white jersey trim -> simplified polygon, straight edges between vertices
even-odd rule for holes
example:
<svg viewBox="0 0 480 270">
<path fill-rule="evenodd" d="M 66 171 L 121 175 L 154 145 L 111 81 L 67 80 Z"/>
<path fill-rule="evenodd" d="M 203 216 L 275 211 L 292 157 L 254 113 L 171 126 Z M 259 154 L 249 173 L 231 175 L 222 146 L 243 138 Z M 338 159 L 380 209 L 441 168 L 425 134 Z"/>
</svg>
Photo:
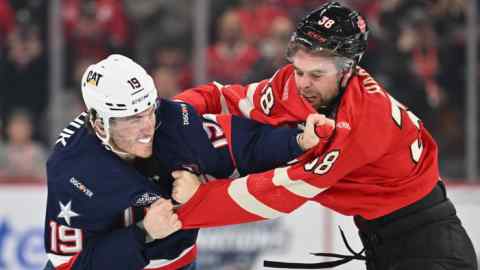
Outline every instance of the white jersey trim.
<svg viewBox="0 0 480 270">
<path fill-rule="evenodd" d="M 251 112 L 254 108 L 254 103 L 253 99 L 255 92 L 256 89 L 259 84 L 260 83 L 251 83 L 253 84 L 249 84 L 246 97 L 240 100 L 238 104 L 238 106 L 243 115 L 248 118 L 251 118 L 250 113 L 251 115 Z"/>
<path fill-rule="evenodd" d="M 47 256 L 49 260 L 53 265 L 55 267 L 57 267 L 63 264 L 68 263 L 73 256 L 64 256 L 51 253 L 47 253 Z"/>
<path fill-rule="evenodd" d="M 170 260 L 166 259 L 150 260 L 149 264 L 144 268 L 147 270 L 151 268 L 156 268 L 163 267 L 169 264 L 173 263 L 189 253 L 195 246 L 196 245 L 192 245 L 192 246 L 184 250 L 179 256 L 174 259 Z"/>
<path fill-rule="evenodd" d="M 233 200 L 242 208 L 247 211 L 251 213 L 267 219 L 271 219 L 279 217 L 285 215 L 286 213 L 281 212 L 272 208 L 260 201 L 251 194 L 248 189 L 247 182 L 247 177 L 242 177 L 231 182 L 228 189 L 228 193 Z"/>
<path fill-rule="evenodd" d="M 179 256 L 174 259 L 170 260 L 164 259 L 152 260 L 151 259 L 149 263 L 145 268 L 146 270 L 150 268 L 156 268 L 163 267 L 172 263 L 173 263 L 189 253 L 195 246 L 196 245 L 192 245 L 192 246 L 184 250 Z M 73 256 L 66 256 L 58 255 L 51 253 L 47 253 L 47 256 L 50 261 L 53 265 L 55 267 L 57 267 L 63 264 L 68 263 Z"/>
<path fill-rule="evenodd" d="M 315 186 L 308 183 L 301 179 L 293 180 L 289 177 L 287 171 L 290 167 L 286 167 L 278 168 L 274 170 L 274 175 L 272 180 L 274 185 L 283 187 L 295 195 L 300 196 L 306 198 L 312 198 L 316 196 L 328 188 L 319 188 Z"/>
<path fill-rule="evenodd" d="M 223 94 L 222 88 L 223 90 L 224 85 L 221 84 L 216 81 L 213 82 L 213 83 L 218 89 L 220 94 L 220 98 L 221 112 L 222 114 L 226 114 L 230 113 L 228 108 L 227 103 Z"/>
</svg>

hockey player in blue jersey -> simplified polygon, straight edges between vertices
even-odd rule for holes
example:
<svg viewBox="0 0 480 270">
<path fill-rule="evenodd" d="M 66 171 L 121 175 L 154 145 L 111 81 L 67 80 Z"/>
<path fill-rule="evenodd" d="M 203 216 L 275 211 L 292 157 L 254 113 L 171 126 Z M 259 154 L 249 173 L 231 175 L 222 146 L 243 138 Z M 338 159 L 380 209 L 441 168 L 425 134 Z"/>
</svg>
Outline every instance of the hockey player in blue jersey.
<svg viewBox="0 0 480 270">
<path fill-rule="evenodd" d="M 301 135 L 296 128 L 272 128 L 251 121 L 230 116 L 209 116 L 203 119 L 188 105 L 157 98 L 157 93 L 152 79 L 143 68 L 128 58 L 120 55 L 112 55 L 87 69 L 82 79 L 82 93 L 88 112 L 83 113 L 68 125 L 61 133 L 47 164 L 48 196 L 45 226 L 45 247 L 49 260 L 46 269 L 68 270 L 85 269 L 195 269 L 197 230 L 180 230 L 181 224 L 173 210 L 174 206 L 171 200 L 172 184 L 171 171 L 178 169 L 185 169 L 219 178 L 273 168 L 295 158 L 305 150 L 315 145 L 317 139 Z"/>
</svg>

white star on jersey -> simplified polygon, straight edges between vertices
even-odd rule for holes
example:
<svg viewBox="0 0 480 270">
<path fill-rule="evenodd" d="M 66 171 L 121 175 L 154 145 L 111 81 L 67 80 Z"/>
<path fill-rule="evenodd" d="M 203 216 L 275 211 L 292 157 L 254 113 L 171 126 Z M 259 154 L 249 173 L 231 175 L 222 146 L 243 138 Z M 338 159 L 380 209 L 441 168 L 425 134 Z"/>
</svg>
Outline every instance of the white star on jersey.
<svg viewBox="0 0 480 270">
<path fill-rule="evenodd" d="M 80 215 L 71 210 L 71 201 L 70 201 L 65 205 L 64 206 L 60 200 L 59 203 L 61 210 L 57 217 L 60 218 L 64 218 L 67 224 L 70 226 L 70 219 L 73 217 L 79 216 Z"/>
</svg>

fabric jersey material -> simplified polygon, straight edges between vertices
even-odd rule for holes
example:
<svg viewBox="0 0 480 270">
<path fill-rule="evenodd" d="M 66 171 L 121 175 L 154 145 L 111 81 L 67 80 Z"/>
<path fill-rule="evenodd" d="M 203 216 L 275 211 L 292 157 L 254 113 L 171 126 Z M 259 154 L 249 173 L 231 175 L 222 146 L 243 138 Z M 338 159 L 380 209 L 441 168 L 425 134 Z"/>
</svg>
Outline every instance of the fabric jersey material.
<svg viewBox="0 0 480 270">
<path fill-rule="evenodd" d="M 170 198 L 172 180 L 170 173 L 176 169 L 188 169 L 200 174 L 209 174 L 217 178 L 278 166 L 300 155 L 302 151 L 296 142 L 297 129 L 277 129 L 248 120 L 230 116 L 218 116 L 200 117 L 190 105 L 161 99 L 156 115 L 158 127 L 155 133 L 152 158 L 146 159 L 136 159 L 133 164 L 129 164 L 107 149 L 96 136 L 85 127 L 87 114 L 83 113 L 68 125 L 62 132 L 47 163 L 48 193 L 45 227 L 45 246 L 50 263 L 57 269 L 178 269 L 192 263 L 196 256 L 196 241 L 198 230 L 182 230 L 162 239 L 145 244 L 146 234 L 135 224 L 143 219 L 147 207 L 160 197 Z M 282 145 L 276 148 L 264 148 L 271 143 Z M 255 157 L 261 153 L 261 162 Z"/>
<path fill-rule="evenodd" d="M 342 214 L 351 216 L 358 215 L 366 219 L 375 219 L 413 203 L 429 193 L 439 178 L 437 145 L 420 120 L 407 108 L 396 100 L 363 69 L 357 68 L 357 74 L 351 78 L 338 105 L 330 117 L 336 120 L 335 130 L 322 139 L 320 144 L 300 157 L 297 162 L 262 173 L 253 174 L 231 181 L 217 181 L 202 185 L 193 198 L 180 208 L 178 213 L 185 228 L 206 227 L 240 223 L 273 218 L 289 213 L 309 200 L 313 200 Z M 272 78 L 244 86 L 238 85 L 221 85 L 213 83 L 191 89 L 180 94 L 176 98 L 191 104 L 201 113 L 212 113 L 227 112 L 274 125 L 295 125 L 304 121 L 310 113 L 316 112 L 311 105 L 298 95 L 295 83 L 293 66 L 288 65 L 277 71 Z M 210 216 L 203 213 L 215 213 Z"/>
</svg>

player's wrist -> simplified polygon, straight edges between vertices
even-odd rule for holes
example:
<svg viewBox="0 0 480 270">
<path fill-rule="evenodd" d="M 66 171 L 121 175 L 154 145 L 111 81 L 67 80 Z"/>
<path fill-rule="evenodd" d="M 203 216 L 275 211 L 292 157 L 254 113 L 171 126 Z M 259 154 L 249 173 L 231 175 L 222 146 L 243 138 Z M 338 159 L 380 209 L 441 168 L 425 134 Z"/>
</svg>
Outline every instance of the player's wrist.
<svg viewBox="0 0 480 270">
<path fill-rule="evenodd" d="M 309 150 L 305 147 L 304 142 L 304 135 L 303 133 L 299 133 L 298 135 L 297 133 L 296 140 L 298 145 L 302 150 L 302 151 L 306 152 L 304 151 Z"/>
<path fill-rule="evenodd" d="M 136 226 L 143 231 L 144 231 L 145 235 L 145 243 L 149 243 L 155 240 L 150 234 L 148 231 L 145 227 L 144 220 L 143 220 L 136 222 Z"/>
</svg>

